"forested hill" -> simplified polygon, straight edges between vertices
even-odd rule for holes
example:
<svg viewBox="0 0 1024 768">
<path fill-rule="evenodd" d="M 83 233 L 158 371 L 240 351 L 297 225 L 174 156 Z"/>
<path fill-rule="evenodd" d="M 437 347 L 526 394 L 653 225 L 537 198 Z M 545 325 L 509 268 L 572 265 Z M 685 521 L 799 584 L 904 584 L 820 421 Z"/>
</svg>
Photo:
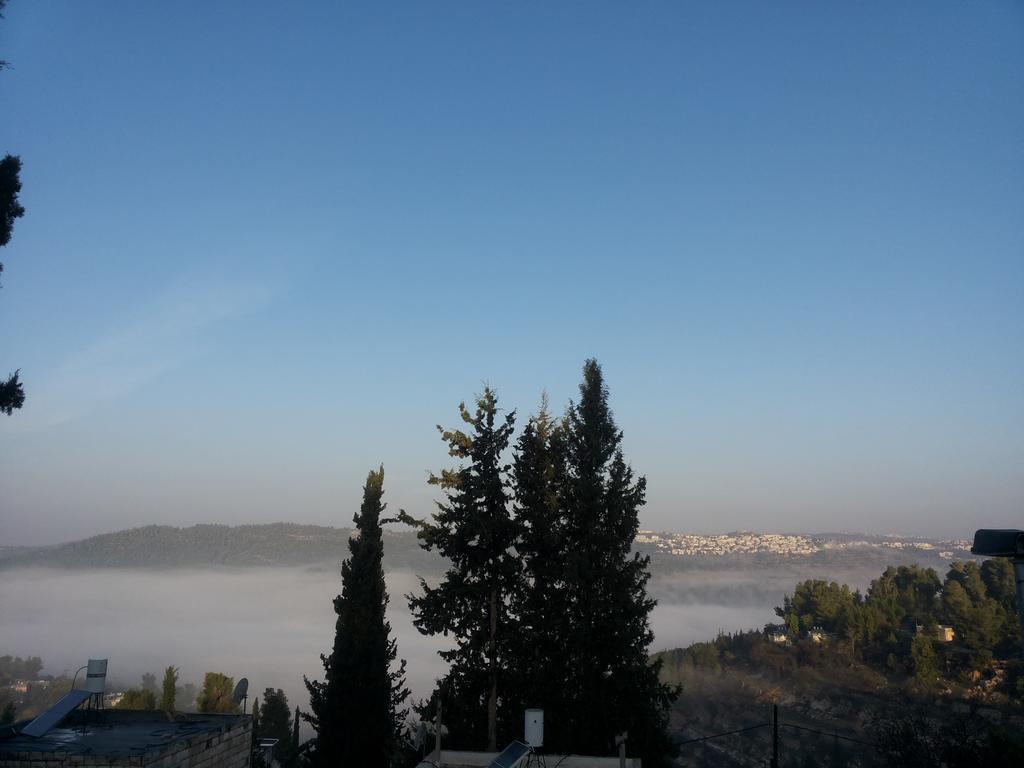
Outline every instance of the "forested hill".
<svg viewBox="0 0 1024 768">
<path fill-rule="evenodd" d="M 169 526 L 148 526 L 94 536 L 86 539 L 53 546 L 0 549 L 0 567 L 23 567 L 28 566 L 72 568 L 115 567 L 149 568 L 275 566 L 326 564 L 332 567 L 348 556 L 347 542 L 352 529 L 289 523 L 232 526 L 204 524 L 181 528 Z M 440 569 L 436 559 L 420 550 L 414 533 L 387 531 L 384 538 L 386 566 L 390 569 L 408 567 L 418 569 Z"/>
</svg>

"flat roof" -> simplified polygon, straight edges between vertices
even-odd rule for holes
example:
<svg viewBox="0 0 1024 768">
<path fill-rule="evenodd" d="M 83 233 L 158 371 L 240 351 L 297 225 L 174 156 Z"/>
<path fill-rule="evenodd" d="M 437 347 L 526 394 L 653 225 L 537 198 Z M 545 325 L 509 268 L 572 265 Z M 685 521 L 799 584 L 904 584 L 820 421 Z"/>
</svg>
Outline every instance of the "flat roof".
<svg viewBox="0 0 1024 768">
<path fill-rule="evenodd" d="M 138 711 L 110 709 L 73 712 L 43 737 L 36 738 L 22 734 L 12 733 L 0 737 L 0 756 L 10 753 L 29 752 L 84 754 L 107 756 L 133 756 L 158 754 L 168 747 L 187 741 L 204 734 L 211 736 L 245 725 L 252 717 L 248 715 L 227 714 L 177 713 L 170 719 L 163 711 Z"/>
</svg>

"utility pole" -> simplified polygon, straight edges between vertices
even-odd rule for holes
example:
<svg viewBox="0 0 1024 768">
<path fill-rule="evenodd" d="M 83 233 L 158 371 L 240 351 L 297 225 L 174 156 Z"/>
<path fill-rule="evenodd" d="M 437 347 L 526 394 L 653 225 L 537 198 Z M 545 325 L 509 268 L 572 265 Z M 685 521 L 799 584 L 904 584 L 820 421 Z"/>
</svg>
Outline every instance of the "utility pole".
<svg viewBox="0 0 1024 768">
<path fill-rule="evenodd" d="M 441 698 L 439 695 L 437 709 L 435 717 L 435 750 L 436 760 L 440 763 L 441 755 L 441 738 L 442 716 L 442 707 Z"/>
<path fill-rule="evenodd" d="M 626 744 L 628 737 L 628 731 L 624 731 L 621 733 L 617 734 L 615 740 L 619 750 L 619 764 L 620 768 L 626 768 Z"/>
<path fill-rule="evenodd" d="M 772 720 L 772 751 L 771 768 L 779 768 L 778 755 L 778 705 L 773 703 Z"/>
</svg>

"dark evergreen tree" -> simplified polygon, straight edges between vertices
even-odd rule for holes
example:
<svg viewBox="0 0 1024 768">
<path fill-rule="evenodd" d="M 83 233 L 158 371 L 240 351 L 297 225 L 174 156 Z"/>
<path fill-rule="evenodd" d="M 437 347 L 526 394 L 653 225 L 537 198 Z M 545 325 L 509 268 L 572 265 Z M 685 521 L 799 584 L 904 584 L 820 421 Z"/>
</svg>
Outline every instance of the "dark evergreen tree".
<svg viewBox="0 0 1024 768">
<path fill-rule="evenodd" d="M 165 671 L 165 675 L 162 684 L 162 690 L 160 702 L 160 709 L 167 712 L 172 712 L 175 710 L 176 686 L 178 675 L 178 669 L 173 666 L 168 666 Z"/>
<path fill-rule="evenodd" d="M 291 751 L 293 755 L 297 755 L 300 747 L 300 738 L 299 733 L 301 714 L 298 706 L 296 706 L 292 723 L 291 746 Z"/>
<path fill-rule="evenodd" d="M 441 583 L 434 589 L 421 580 L 422 595 L 408 597 L 415 625 L 424 635 L 449 634 L 455 638 L 456 647 L 439 653 L 450 665 L 448 674 L 433 696 L 443 702 L 444 721 L 449 730 L 448 743 L 461 747 L 496 749 L 500 737 L 520 734 L 522 713 L 511 712 L 504 694 L 511 683 L 512 645 L 515 632 L 507 609 L 521 572 L 515 550 L 516 528 L 510 512 L 509 465 L 503 462 L 514 427 L 515 412 L 499 416 L 497 396 L 488 386 L 478 398 L 473 413 L 462 402 L 458 410 L 469 431 L 439 429 L 451 456 L 466 462 L 429 479 L 446 493 L 444 501 L 438 502 L 432 521 L 416 521 L 404 514 L 402 519 L 416 526 L 424 549 L 435 550 L 452 564 Z M 419 713 L 429 719 L 430 708 Z"/>
<path fill-rule="evenodd" d="M 20 173 L 21 169 L 20 158 L 7 154 L 0 162 L 0 246 L 7 245 L 11 237 L 14 220 L 25 214 L 17 196 L 21 189 Z M 16 371 L 5 380 L 0 380 L 0 411 L 10 416 L 14 410 L 21 408 L 26 397 L 19 377 L 20 372 Z M 0 275 L 4 265 L 0 262 Z M 1 70 L 4 62 L 0 62 Z"/>
<path fill-rule="evenodd" d="M 262 752 L 258 747 L 261 737 L 260 711 L 259 700 L 257 697 L 253 703 L 251 712 L 252 718 L 251 760 L 253 768 L 264 768 L 264 762 Z"/>
<path fill-rule="evenodd" d="M 19 201 L 18 195 L 21 190 L 20 172 L 22 167 L 21 161 L 19 157 L 8 154 L 0 162 L 0 246 L 5 246 L 9 243 L 13 230 L 14 220 L 24 215 L 24 208 Z M 0 272 L 2 272 L 2 265 L 0 265 Z"/>
<path fill-rule="evenodd" d="M 646 768 L 670 765 L 676 750 L 668 735 L 668 712 L 677 691 L 659 681 L 660 662 L 650 662 L 647 649 L 654 638 L 648 620 L 656 602 L 646 594 L 649 557 L 630 552 L 638 527 L 638 511 L 645 501 L 645 478 L 635 478 L 621 451 L 622 436 L 612 417 L 601 369 L 595 360 L 588 360 L 584 366 L 579 403 L 570 406 L 565 422 L 567 471 L 562 502 L 565 509 L 563 590 L 570 632 L 562 641 L 573 657 L 565 669 L 567 694 L 573 706 L 564 723 L 552 723 L 551 733 L 559 747 L 578 753 L 607 754 L 614 749 L 616 735 L 628 731 L 629 753 L 640 756 Z"/>
<path fill-rule="evenodd" d="M 291 738 L 292 726 L 287 698 L 282 690 L 267 687 L 263 695 L 263 702 L 260 712 L 260 738 L 277 739 L 272 751 L 274 759 L 278 762 L 284 764 L 291 756 Z"/>
<path fill-rule="evenodd" d="M 568 603 L 563 573 L 566 551 L 566 523 L 563 504 L 566 474 L 565 455 L 565 431 L 561 424 L 550 416 L 545 396 L 538 414 L 529 420 L 517 442 L 513 466 L 515 497 L 515 517 L 518 529 L 516 548 L 521 557 L 522 578 L 512 600 L 512 610 L 518 621 L 518 629 L 512 639 L 515 649 L 515 684 L 510 696 L 513 711 L 520 712 L 528 708 L 544 709 L 549 734 L 558 732 L 558 724 L 566 723 L 574 703 L 568 699 L 565 673 L 572 661 L 565 639 L 570 635 Z"/>
<path fill-rule="evenodd" d="M 383 768 L 390 764 L 399 747 L 400 729 L 406 712 L 400 708 L 408 693 L 404 684 L 405 661 L 392 670 L 397 654 L 397 647 L 385 614 L 388 601 L 382 564 L 383 548 L 380 516 L 385 507 L 382 502 L 384 473 L 382 468 L 368 474 L 361 509 L 355 517 L 357 532 L 349 541 L 350 556 L 341 567 L 342 593 L 335 598 L 336 632 L 332 653 L 321 657 L 325 668 L 325 681 L 305 681 L 310 695 L 311 713 L 303 715 L 317 731 L 316 748 L 312 756 L 315 765 L 333 768 Z"/>
</svg>

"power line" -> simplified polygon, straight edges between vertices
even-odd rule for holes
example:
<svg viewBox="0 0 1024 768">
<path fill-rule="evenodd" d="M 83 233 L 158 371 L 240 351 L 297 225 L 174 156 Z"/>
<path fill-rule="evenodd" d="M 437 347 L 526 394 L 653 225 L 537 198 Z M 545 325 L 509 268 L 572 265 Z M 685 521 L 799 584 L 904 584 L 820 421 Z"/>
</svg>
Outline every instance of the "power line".
<svg viewBox="0 0 1024 768">
<path fill-rule="evenodd" d="M 840 739 L 861 745 L 871 747 L 877 746 L 873 743 L 835 733 L 826 732 L 811 728 L 790 723 L 780 723 L 780 727 L 791 728 L 824 736 Z"/>
<path fill-rule="evenodd" d="M 725 736 L 732 735 L 755 730 L 762 728 L 768 727 L 771 723 L 763 723 L 757 725 L 701 737 L 684 741 L 677 742 L 678 746 L 701 742 Z"/>
</svg>

